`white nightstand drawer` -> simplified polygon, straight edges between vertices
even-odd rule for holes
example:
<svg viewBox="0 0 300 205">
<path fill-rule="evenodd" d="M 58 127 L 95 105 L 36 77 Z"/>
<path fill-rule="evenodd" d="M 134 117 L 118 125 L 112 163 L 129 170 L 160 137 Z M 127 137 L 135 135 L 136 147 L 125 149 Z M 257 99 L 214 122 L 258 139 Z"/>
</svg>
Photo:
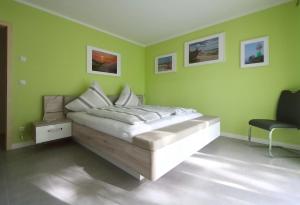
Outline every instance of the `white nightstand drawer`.
<svg viewBox="0 0 300 205">
<path fill-rule="evenodd" d="M 69 137 L 71 136 L 71 122 L 65 122 L 67 123 L 63 123 L 48 125 L 36 127 L 36 143 L 40 143 L 58 139 Z"/>
</svg>

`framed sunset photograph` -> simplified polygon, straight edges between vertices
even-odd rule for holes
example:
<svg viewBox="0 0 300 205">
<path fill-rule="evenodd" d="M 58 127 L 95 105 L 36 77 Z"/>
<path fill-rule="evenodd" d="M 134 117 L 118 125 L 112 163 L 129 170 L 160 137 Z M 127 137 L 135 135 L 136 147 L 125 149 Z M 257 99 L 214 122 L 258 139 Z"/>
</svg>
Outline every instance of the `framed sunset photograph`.
<svg viewBox="0 0 300 205">
<path fill-rule="evenodd" d="M 93 47 L 91 46 L 87 46 L 87 72 L 93 74 L 100 74 L 105 75 L 120 76 L 121 74 L 121 59 L 120 54 L 102 49 Z"/>
<path fill-rule="evenodd" d="M 261 38 L 260 38 L 244 41 L 241 42 L 241 68 L 248 68 L 259 67 L 269 65 L 269 37 L 263 37 Z"/>
<path fill-rule="evenodd" d="M 164 73 L 175 72 L 176 70 L 176 53 L 170 53 L 172 54 L 168 54 L 156 57 L 155 60 L 155 73 L 157 74 Z"/>
<path fill-rule="evenodd" d="M 185 43 L 185 59 L 184 59 L 186 67 L 203 65 L 207 64 L 218 63 L 224 61 L 224 47 L 225 33 L 221 33 L 219 34 L 213 35 L 203 38 L 191 41 Z"/>
</svg>

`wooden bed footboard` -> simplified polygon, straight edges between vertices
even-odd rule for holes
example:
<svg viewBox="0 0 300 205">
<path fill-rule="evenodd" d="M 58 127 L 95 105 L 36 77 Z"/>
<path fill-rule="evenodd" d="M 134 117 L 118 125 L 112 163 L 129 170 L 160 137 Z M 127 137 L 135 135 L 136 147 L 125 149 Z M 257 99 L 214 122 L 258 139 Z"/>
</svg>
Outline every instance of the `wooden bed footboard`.
<svg viewBox="0 0 300 205">
<path fill-rule="evenodd" d="M 141 176 L 145 177 L 153 181 L 159 178 L 193 154 L 215 139 L 220 135 L 220 118 L 204 116 L 193 120 L 191 120 L 171 126 L 166 127 L 149 132 L 133 137 L 132 142 L 128 142 L 98 131 L 80 124 L 73 122 L 72 129 L 72 136 L 77 142 L 124 170 L 135 177 L 141 179 Z"/>
<path fill-rule="evenodd" d="M 72 129 L 72 136 L 79 144 L 83 145 L 89 149 L 107 160 L 112 162 L 117 166 L 124 169 L 128 172 L 130 170 L 135 171 L 128 174 L 134 175 L 134 177 L 138 177 L 138 173 L 142 173 L 143 176 L 148 178 L 151 174 L 150 175 L 151 165 L 151 151 L 146 150 L 136 146 L 130 143 L 112 136 L 106 134 L 85 126 L 73 122 Z"/>
</svg>

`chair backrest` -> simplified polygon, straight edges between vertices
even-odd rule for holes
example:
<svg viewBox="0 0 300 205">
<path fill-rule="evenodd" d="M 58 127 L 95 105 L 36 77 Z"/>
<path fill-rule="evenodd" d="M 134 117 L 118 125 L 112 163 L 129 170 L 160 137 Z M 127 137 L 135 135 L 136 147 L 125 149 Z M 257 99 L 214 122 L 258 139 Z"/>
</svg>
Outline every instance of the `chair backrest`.
<svg viewBox="0 0 300 205">
<path fill-rule="evenodd" d="M 292 124 L 298 126 L 299 129 L 300 127 L 300 91 L 294 92 L 294 93 L 290 91 L 286 90 L 285 90 L 283 91 L 282 91 L 278 102 L 277 113 L 276 117 L 277 121 L 283 122 L 285 123 Z"/>
</svg>

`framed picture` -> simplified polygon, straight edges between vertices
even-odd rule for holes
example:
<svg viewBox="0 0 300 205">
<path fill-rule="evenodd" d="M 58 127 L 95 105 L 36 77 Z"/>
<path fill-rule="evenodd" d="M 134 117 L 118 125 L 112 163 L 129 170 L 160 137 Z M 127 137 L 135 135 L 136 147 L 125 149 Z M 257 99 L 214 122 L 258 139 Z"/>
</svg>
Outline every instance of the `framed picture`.
<svg viewBox="0 0 300 205">
<path fill-rule="evenodd" d="M 260 38 L 244 41 L 241 42 L 241 67 L 243 68 L 254 67 L 265 66 L 269 64 L 269 37 L 264 37 Z"/>
<path fill-rule="evenodd" d="M 224 46 L 225 37 L 225 33 L 221 33 L 219 34 L 218 34 L 199 39 L 188 42 L 185 43 L 185 65 L 186 67 L 193 66 L 197 66 L 207 64 L 218 63 L 224 61 L 224 57 L 225 51 L 224 53 L 225 44 Z"/>
<path fill-rule="evenodd" d="M 96 48 L 91 46 L 87 46 L 87 72 L 93 74 L 99 74 L 116 76 L 120 76 L 121 74 L 121 59 L 120 54 L 102 49 Z"/>
<path fill-rule="evenodd" d="M 155 58 L 155 73 L 157 74 L 162 73 L 175 72 L 176 70 L 176 53 L 170 53 L 172 54 L 168 54 L 161 56 L 159 56 Z"/>
</svg>

